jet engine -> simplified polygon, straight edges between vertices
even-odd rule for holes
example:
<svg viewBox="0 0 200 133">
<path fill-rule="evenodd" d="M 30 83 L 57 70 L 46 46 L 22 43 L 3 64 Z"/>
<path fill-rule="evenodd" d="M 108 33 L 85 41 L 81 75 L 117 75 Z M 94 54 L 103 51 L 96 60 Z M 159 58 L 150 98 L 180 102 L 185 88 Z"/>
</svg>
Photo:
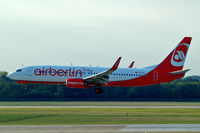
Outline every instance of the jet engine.
<svg viewBox="0 0 200 133">
<path fill-rule="evenodd" d="M 88 86 L 85 86 L 84 81 L 83 79 L 71 78 L 70 78 L 66 80 L 66 84 L 68 88 L 88 88 Z"/>
</svg>

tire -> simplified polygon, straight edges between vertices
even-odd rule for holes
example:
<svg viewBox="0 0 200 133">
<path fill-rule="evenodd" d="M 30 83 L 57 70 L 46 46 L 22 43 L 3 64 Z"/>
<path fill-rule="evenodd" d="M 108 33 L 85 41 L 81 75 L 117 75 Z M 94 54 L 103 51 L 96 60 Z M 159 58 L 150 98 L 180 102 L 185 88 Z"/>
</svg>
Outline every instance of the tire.
<svg viewBox="0 0 200 133">
<path fill-rule="evenodd" d="M 95 88 L 95 93 L 99 94 L 103 93 L 103 89 L 101 88 Z"/>
</svg>

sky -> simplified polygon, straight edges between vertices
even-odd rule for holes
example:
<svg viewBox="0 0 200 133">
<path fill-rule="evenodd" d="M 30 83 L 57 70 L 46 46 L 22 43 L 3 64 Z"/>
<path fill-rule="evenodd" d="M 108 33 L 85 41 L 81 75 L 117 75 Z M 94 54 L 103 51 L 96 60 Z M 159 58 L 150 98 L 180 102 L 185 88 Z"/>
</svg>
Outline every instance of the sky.
<svg viewBox="0 0 200 133">
<path fill-rule="evenodd" d="M 193 37 L 189 51 L 186 60 L 184 68 L 190 70 L 187 75 L 200 75 L 200 61 L 199 57 L 200 43 L 200 0 L 169 0 L 165 1 L 161 0 L 0 0 L 0 46 L 1 50 L 0 55 L 0 71 L 4 71 L 11 72 L 23 66 L 38 65 L 63 65 L 86 66 L 94 66 L 111 67 L 120 55 L 122 59 L 119 67 L 127 67 L 134 59 L 136 68 L 148 66 L 160 63 L 186 35 Z"/>
</svg>

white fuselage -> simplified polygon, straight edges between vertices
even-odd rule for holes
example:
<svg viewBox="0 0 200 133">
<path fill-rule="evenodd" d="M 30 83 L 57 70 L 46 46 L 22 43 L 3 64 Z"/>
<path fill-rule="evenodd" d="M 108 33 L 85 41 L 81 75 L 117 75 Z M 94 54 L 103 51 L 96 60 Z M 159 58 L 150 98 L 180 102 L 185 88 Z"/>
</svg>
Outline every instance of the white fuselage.
<svg viewBox="0 0 200 133">
<path fill-rule="evenodd" d="M 24 67 L 20 69 L 17 69 L 16 72 L 11 73 L 9 76 L 11 78 L 15 80 L 26 81 L 34 81 L 53 82 L 66 82 L 66 79 L 71 78 L 80 78 L 80 79 L 94 75 L 109 69 L 110 68 L 104 67 L 88 67 L 68 66 L 53 66 L 47 65 L 41 66 L 43 65 L 39 66 L 32 66 Z M 118 68 L 118 69 L 109 75 L 109 81 L 120 81 L 133 79 L 144 75 L 146 74 L 154 68 L 145 68 L 141 69 L 131 68 Z"/>
</svg>

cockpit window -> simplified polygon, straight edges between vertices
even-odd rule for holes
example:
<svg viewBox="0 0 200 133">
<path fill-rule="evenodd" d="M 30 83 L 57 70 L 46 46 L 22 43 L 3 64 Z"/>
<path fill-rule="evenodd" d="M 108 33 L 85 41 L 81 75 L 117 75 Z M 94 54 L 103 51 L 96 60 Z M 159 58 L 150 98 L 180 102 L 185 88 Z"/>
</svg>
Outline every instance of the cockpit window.
<svg viewBox="0 0 200 133">
<path fill-rule="evenodd" d="M 17 69 L 16 72 L 21 72 L 23 70 L 21 69 Z"/>
</svg>

